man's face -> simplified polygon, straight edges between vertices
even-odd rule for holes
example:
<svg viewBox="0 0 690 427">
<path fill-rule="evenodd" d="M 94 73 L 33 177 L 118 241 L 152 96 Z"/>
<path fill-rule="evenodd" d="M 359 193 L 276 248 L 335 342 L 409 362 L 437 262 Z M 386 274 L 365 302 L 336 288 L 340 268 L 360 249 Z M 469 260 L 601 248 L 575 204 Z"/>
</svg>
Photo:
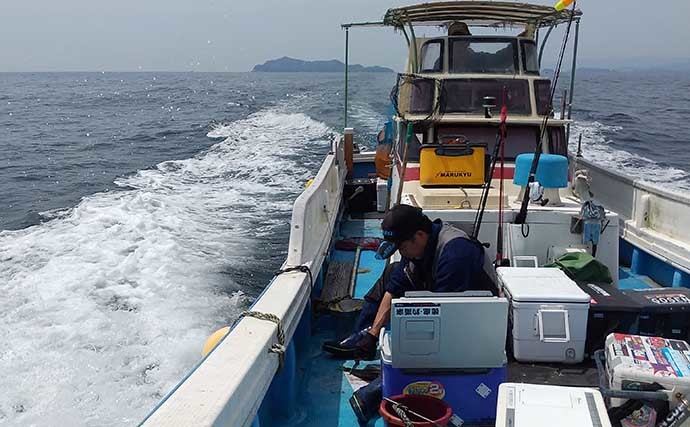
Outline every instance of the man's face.
<svg viewBox="0 0 690 427">
<path fill-rule="evenodd" d="M 422 259 L 428 238 L 428 236 L 424 231 L 418 230 L 412 237 L 412 238 L 404 241 L 400 244 L 398 249 L 401 255 L 406 258 L 411 259 Z"/>
</svg>

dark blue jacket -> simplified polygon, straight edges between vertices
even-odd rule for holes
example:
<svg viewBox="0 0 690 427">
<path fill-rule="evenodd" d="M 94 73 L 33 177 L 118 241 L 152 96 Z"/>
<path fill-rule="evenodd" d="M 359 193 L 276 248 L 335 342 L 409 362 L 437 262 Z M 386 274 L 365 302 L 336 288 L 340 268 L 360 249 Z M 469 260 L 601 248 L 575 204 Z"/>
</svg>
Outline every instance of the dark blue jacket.
<svg viewBox="0 0 690 427">
<path fill-rule="evenodd" d="M 480 280 L 484 258 L 484 252 L 478 244 L 464 238 L 455 238 L 446 244 L 438 258 L 434 260 L 438 240 L 438 236 L 442 226 L 442 221 L 438 219 L 432 223 L 432 230 L 422 259 L 413 261 L 404 257 L 392 273 L 386 288 L 394 297 L 402 297 L 406 291 L 419 290 L 427 290 L 437 292 L 459 292 L 472 289 L 474 284 Z M 432 277 L 433 264 L 437 262 L 436 277 L 435 283 Z M 414 274 L 409 274 L 407 267 L 409 263 L 414 263 Z"/>
</svg>

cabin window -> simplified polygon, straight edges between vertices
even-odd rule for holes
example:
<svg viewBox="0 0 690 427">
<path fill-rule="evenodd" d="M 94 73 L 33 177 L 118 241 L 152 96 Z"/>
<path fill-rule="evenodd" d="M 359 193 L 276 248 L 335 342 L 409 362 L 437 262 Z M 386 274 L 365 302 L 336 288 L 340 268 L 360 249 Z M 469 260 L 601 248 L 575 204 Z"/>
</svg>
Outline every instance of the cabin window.
<svg viewBox="0 0 690 427">
<path fill-rule="evenodd" d="M 427 73 L 437 73 L 443 71 L 443 40 L 434 40 L 432 41 L 427 41 L 423 46 L 421 52 L 421 67 L 420 72 Z"/>
<path fill-rule="evenodd" d="M 522 52 L 522 57 L 524 69 L 525 73 L 538 75 L 540 71 L 539 67 L 537 51 L 536 45 L 533 41 L 521 40 Z"/>
<path fill-rule="evenodd" d="M 431 79 L 418 78 L 411 81 L 410 86 L 411 86 L 410 101 L 410 113 L 415 114 L 430 114 L 432 110 L 433 106 L 435 91 L 435 82 Z"/>
<path fill-rule="evenodd" d="M 551 81 L 547 79 L 543 80 L 535 80 L 534 83 L 535 96 L 536 100 L 537 114 L 540 115 L 545 115 L 550 113 L 549 109 L 550 105 L 551 85 Z"/>
<path fill-rule="evenodd" d="M 565 138 L 565 128 L 558 126 L 560 127 L 549 127 L 549 153 L 553 154 L 557 154 L 567 156 L 568 152 L 568 144 Z"/>
<path fill-rule="evenodd" d="M 517 64 L 517 58 L 514 40 L 480 39 L 471 37 L 450 38 L 450 73 L 483 73 L 516 74 L 518 69 Z"/>
<path fill-rule="evenodd" d="M 441 106 L 443 113 L 471 113 L 484 114 L 484 97 L 489 96 L 496 98 L 497 109 L 494 113 L 498 114 L 502 105 L 504 86 L 506 90 L 506 103 L 508 114 L 527 115 L 531 112 L 528 80 L 506 79 L 457 79 L 444 81 L 442 91 Z"/>
</svg>

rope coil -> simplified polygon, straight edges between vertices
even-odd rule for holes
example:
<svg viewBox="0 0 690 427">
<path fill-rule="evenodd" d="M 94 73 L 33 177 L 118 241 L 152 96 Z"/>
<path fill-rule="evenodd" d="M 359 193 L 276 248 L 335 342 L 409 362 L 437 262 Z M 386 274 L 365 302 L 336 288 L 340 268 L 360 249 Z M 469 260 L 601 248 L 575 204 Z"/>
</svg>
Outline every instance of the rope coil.
<svg viewBox="0 0 690 427">
<path fill-rule="evenodd" d="M 413 427 L 414 425 L 407 415 L 407 407 L 399 403 L 393 403 L 392 406 L 393 409 L 404 424 L 405 427 Z"/>
<path fill-rule="evenodd" d="M 293 266 L 287 267 L 283 269 L 278 270 L 275 272 L 275 276 L 285 273 L 296 271 L 308 274 L 310 285 L 310 290 L 313 290 L 314 282 L 312 273 L 310 269 L 307 265 L 299 265 L 297 266 Z"/>
<path fill-rule="evenodd" d="M 274 343 L 269 350 L 269 352 L 278 354 L 279 359 L 279 366 L 278 371 L 281 371 L 284 365 L 284 361 L 286 349 L 285 342 L 285 335 L 281 320 L 279 317 L 274 314 L 255 311 L 243 311 L 235 322 L 238 323 L 243 317 L 250 317 L 262 320 L 274 322 L 277 326 L 277 343 Z"/>
</svg>

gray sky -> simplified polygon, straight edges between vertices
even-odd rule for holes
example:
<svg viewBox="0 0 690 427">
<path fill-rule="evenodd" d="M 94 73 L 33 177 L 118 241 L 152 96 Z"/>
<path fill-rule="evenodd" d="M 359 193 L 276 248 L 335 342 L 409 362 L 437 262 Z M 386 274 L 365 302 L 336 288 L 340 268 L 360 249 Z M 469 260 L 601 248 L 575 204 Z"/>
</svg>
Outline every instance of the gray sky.
<svg viewBox="0 0 690 427">
<path fill-rule="evenodd" d="M 4 0 L 0 20 L 0 71 L 157 71 L 164 70 L 227 71 L 246 71 L 268 59 L 285 56 L 307 59 L 343 59 L 343 38 L 339 23 L 380 19 L 387 8 L 413 3 L 409 0 L 242 0 L 34 0 L 30 1 Z M 617 67 L 659 63 L 690 62 L 690 2 L 685 0 L 644 1 L 640 0 L 579 0 L 578 5 L 583 12 L 579 64 L 583 66 Z M 402 68 L 404 37 L 388 29 L 356 29 L 351 36 L 351 62 Z M 552 58 L 560 41 L 560 33 L 551 38 Z M 535 0 L 536 3 L 551 5 L 556 1 Z"/>
</svg>

